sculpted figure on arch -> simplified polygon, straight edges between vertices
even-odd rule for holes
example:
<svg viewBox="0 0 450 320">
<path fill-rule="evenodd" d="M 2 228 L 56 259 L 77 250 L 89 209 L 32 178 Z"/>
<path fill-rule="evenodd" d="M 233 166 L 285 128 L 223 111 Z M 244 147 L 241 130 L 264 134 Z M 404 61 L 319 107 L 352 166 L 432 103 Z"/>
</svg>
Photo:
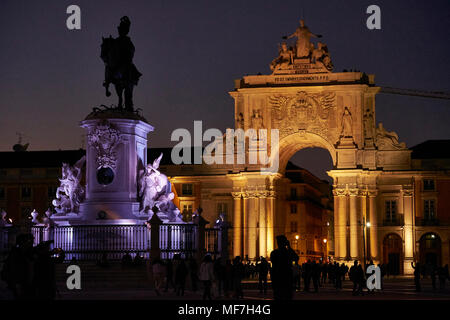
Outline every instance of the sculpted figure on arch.
<svg viewBox="0 0 450 320">
<path fill-rule="evenodd" d="M 313 37 L 320 38 L 323 36 L 312 33 L 304 23 L 304 20 L 300 20 L 300 24 L 299 26 L 294 33 L 287 37 L 287 39 L 289 39 L 295 37 L 297 38 L 296 47 L 296 57 L 299 58 L 305 58 L 309 56 L 311 51 L 311 45 L 310 38 Z"/>
<path fill-rule="evenodd" d="M 345 109 L 342 118 L 342 129 L 341 136 L 344 137 L 351 137 L 353 136 L 352 127 L 352 116 L 347 106 Z"/>
<path fill-rule="evenodd" d="M 293 62 L 293 56 L 294 54 L 292 49 L 288 48 L 287 44 L 284 42 L 280 45 L 279 52 L 279 56 L 273 60 L 270 66 L 270 68 L 272 71 L 289 68 L 289 66 L 292 66 Z"/>
</svg>

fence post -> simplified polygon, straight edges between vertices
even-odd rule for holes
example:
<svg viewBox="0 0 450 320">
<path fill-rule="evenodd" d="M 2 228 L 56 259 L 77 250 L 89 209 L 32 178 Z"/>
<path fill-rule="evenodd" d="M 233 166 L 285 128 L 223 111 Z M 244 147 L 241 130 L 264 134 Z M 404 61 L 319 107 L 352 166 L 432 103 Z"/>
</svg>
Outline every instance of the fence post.
<svg viewBox="0 0 450 320">
<path fill-rule="evenodd" d="M 203 212 L 202 208 L 198 208 L 197 213 L 198 214 L 194 217 L 193 221 L 197 226 L 196 248 L 197 250 L 197 261 L 201 262 L 206 253 L 205 242 L 205 226 L 210 222 L 206 220 L 201 216 L 202 210 Z"/>
<path fill-rule="evenodd" d="M 156 259 L 160 259 L 160 225 L 164 222 L 158 217 L 157 212 L 159 210 L 154 208 L 152 217 L 148 222 L 150 224 L 151 232 L 151 240 L 150 257 L 150 261 L 152 262 Z"/>
</svg>

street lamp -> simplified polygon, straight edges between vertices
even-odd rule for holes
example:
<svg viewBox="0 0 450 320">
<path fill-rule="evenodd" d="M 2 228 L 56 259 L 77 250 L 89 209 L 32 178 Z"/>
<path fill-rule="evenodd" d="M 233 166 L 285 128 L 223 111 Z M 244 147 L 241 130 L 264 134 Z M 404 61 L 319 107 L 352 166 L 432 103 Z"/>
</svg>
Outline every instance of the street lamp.
<svg viewBox="0 0 450 320">
<path fill-rule="evenodd" d="M 370 221 L 365 222 L 365 217 L 363 218 L 365 223 L 363 225 L 363 248 L 364 262 L 363 260 L 364 270 L 366 266 L 366 252 L 367 242 L 366 240 L 367 228 L 370 228 L 371 224 Z"/>
</svg>

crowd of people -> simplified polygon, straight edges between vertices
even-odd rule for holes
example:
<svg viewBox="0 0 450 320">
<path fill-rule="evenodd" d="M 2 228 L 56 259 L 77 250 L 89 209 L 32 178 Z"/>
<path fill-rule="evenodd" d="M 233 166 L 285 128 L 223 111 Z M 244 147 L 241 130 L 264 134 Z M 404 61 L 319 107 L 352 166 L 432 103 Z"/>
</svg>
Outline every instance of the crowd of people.
<svg viewBox="0 0 450 320">
<path fill-rule="evenodd" d="M 373 293 L 375 289 L 367 288 L 367 278 L 372 273 L 367 270 L 374 264 L 369 260 L 364 266 L 356 260 L 350 268 L 346 264 L 312 259 L 300 263 L 299 257 L 291 247 L 286 237 L 281 235 L 277 237 L 278 248 L 272 251 L 269 262 L 263 256 L 251 263 L 246 256 L 243 260 L 240 256 L 224 261 L 219 257 L 205 256 L 200 263 L 193 257 L 184 259 L 180 254 L 176 254 L 170 259 L 147 260 L 138 253 L 133 257 L 128 253 L 124 254 L 121 262 L 123 268 L 141 266 L 147 262 L 147 272 L 154 285 L 154 290 L 158 296 L 171 291 L 182 298 L 187 288 L 194 293 L 200 291 L 204 300 L 221 298 L 244 299 L 243 284 L 244 279 L 252 281 L 257 280 L 259 293 L 263 295 L 268 295 L 268 282 L 270 278 L 274 300 L 287 300 L 292 299 L 294 292 L 319 292 L 323 287 L 334 288 L 338 291 L 342 290 L 344 281 L 351 281 L 353 285 L 353 295 L 362 295 L 366 292 Z M 15 299 L 54 299 L 56 295 L 55 265 L 64 261 L 64 253 L 57 249 L 51 250 L 51 240 L 33 247 L 33 235 L 24 234 L 17 237 L 16 246 L 12 249 L 4 263 L 1 272 L 1 278 L 7 285 Z M 418 263 L 410 263 L 414 271 L 414 280 L 416 291 L 421 291 L 421 280 L 430 278 L 434 290 L 438 290 L 437 281 L 439 281 L 439 290 L 444 290 L 449 276 L 449 266 L 437 266 L 429 263 L 422 265 Z M 380 285 L 382 290 L 384 277 L 389 275 L 389 266 L 379 264 Z M 109 263 L 105 252 L 97 263 L 99 267 L 108 268 Z"/>
<path fill-rule="evenodd" d="M 65 256 L 63 251 L 59 249 L 51 249 L 51 245 L 52 241 L 45 241 L 36 246 L 33 246 L 34 238 L 32 234 L 22 234 L 16 237 L 16 245 L 11 251 L 3 264 L 0 277 L 6 284 L 12 294 L 14 299 L 21 300 L 39 299 L 46 300 L 50 300 L 55 299 L 57 291 L 55 265 L 64 261 Z"/>
<path fill-rule="evenodd" d="M 415 263 L 411 263 L 411 265 L 414 270 L 414 280 L 416 291 L 419 292 L 421 291 L 421 279 L 426 279 L 430 277 L 432 285 L 433 290 L 437 290 L 437 285 L 436 280 L 440 281 L 439 282 L 439 290 L 445 290 L 446 284 L 446 280 L 450 280 L 449 271 L 449 267 L 447 263 L 445 266 L 438 266 L 437 264 L 433 264 L 429 262 L 423 265 L 422 266 L 419 262 Z"/>
</svg>

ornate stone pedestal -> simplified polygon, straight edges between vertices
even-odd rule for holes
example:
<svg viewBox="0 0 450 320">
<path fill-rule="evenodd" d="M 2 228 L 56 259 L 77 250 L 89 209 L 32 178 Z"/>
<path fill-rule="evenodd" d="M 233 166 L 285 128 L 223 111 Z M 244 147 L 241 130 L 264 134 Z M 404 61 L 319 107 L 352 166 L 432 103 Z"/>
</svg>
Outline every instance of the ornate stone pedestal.
<svg viewBox="0 0 450 320">
<path fill-rule="evenodd" d="M 153 130 L 152 126 L 147 123 L 145 119 L 134 113 L 129 113 L 109 111 L 110 112 L 92 113 L 80 124 L 87 132 L 86 159 L 86 198 L 80 206 L 79 218 L 81 221 L 99 223 L 99 222 L 118 223 L 122 220 L 146 220 L 149 216 L 140 216 L 139 210 L 137 178 L 140 171 L 144 169 L 147 164 L 147 134 Z"/>
</svg>

